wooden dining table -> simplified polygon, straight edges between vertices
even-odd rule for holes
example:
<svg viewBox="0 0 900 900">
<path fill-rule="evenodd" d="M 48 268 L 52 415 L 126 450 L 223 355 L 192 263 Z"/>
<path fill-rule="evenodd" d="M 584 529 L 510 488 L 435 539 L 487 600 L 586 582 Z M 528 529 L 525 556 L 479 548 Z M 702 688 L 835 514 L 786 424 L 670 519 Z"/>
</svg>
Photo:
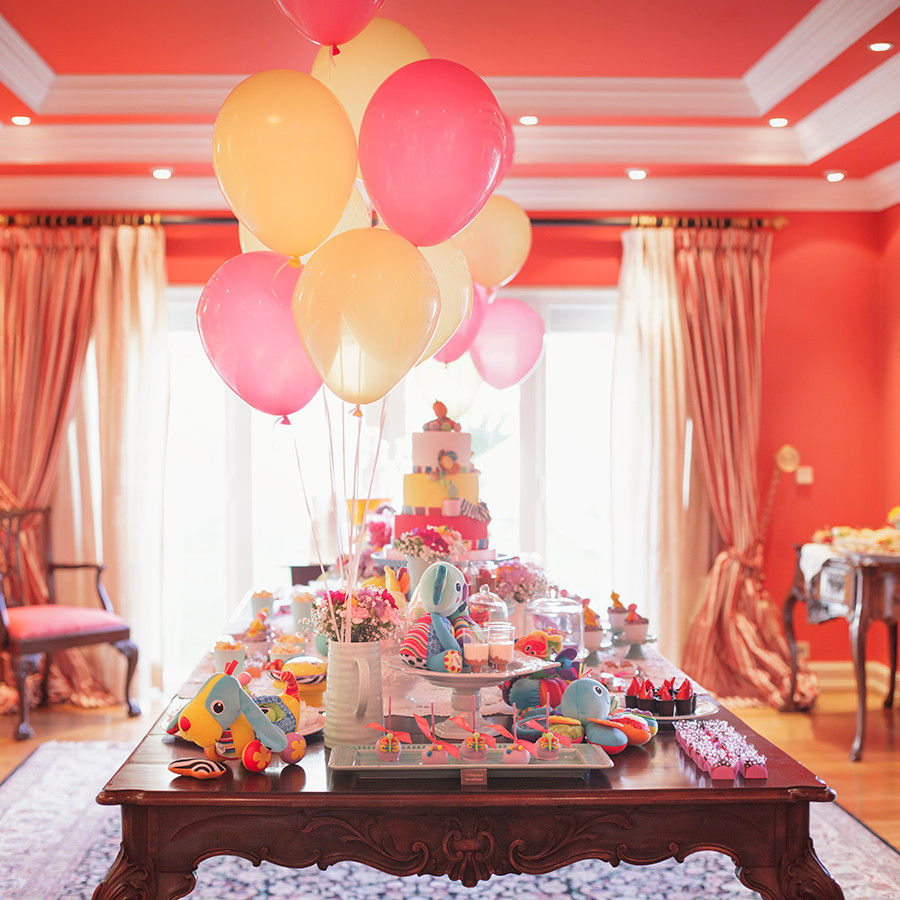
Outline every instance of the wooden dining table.
<svg viewBox="0 0 900 900">
<path fill-rule="evenodd" d="M 164 725 L 185 701 L 177 697 L 98 795 L 98 803 L 121 806 L 122 840 L 119 855 L 95 891 L 94 900 L 182 897 L 194 889 L 196 865 L 209 857 L 226 854 L 295 868 L 355 861 L 398 876 L 439 874 L 471 887 L 497 874 L 546 873 L 587 858 L 644 865 L 712 849 L 732 857 L 739 881 L 771 900 L 836 900 L 844 895 L 816 856 L 809 830 L 809 803 L 833 801 L 835 793 L 815 775 L 724 708 L 715 713 L 744 735 L 768 760 L 768 780 L 713 782 L 678 747 L 673 731 L 662 731 L 644 747 L 629 747 L 614 758 L 614 767 L 562 779 L 536 775 L 512 779 L 488 778 L 486 785 L 467 787 L 457 778 L 420 778 L 407 775 L 378 780 L 329 769 L 321 735 L 310 737 L 307 754 L 297 766 L 275 761 L 263 773 L 250 773 L 233 761 L 225 777 L 205 782 L 171 774 L 166 767 L 174 758 L 202 754 L 199 749 L 167 734 Z M 417 734 L 413 719 L 394 723 Z"/>
</svg>

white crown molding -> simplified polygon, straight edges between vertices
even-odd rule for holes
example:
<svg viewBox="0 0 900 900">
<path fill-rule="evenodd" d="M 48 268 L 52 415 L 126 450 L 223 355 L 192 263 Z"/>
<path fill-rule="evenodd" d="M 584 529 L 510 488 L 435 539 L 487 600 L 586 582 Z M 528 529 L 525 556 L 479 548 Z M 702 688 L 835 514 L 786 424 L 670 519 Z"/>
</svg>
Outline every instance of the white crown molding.
<svg viewBox="0 0 900 900">
<path fill-rule="evenodd" d="M 708 78 L 617 78 L 595 77 L 485 77 L 504 111 L 512 118 L 525 114 L 541 116 L 627 116 L 706 117 L 756 117 L 759 112 L 742 79 Z"/>
<path fill-rule="evenodd" d="M 18 209 L 63 211 L 118 210 L 191 210 L 228 211 L 227 205 L 214 177 L 177 177 L 163 181 L 143 176 L 15 175 L 0 177 L 0 190 L 5 212 Z"/>
<path fill-rule="evenodd" d="M 809 162 L 815 162 L 848 143 L 900 112 L 900 55 L 894 55 L 815 110 L 797 124 L 795 130 Z"/>
<path fill-rule="evenodd" d="M 900 160 L 869 176 L 867 180 L 873 193 L 878 199 L 878 209 L 885 209 L 900 203 Z"/>
<path fill-rule="evenodd" d="M 760 114 L 764 114 L 820 71 L 862 36 L 900 6 L 899 0 L 823 0 L 811 11 L 744 74 L 743 80 L 756 103 Z"/>
<path fill-rule="evenodd" d="M 776 130 L 763 126 L 548 126 L 533 128 L 516 127 L 516 161 L 520 164 L 544 164 L 615 163 L 623 165 L 663 163 L 742 165 L 800 165 L 806 161 L 793 129 Z M 210 162 L 212 124 L 115 124 L 91 125 L 40 125 L 0 131 L 0 164 L 42 164 L 135 162 L 156 163 Z"/>
<path fill-rule="evenodd" d="M 531 212 L 552 211 L 592 212 L 617 209 L 631 212 L 690 211 L 879 211 L 895 204 L 900 193 L 900 163 L 864 179 L 849 179 L 833 185 L 818 177 L 715 177 L 653 178 L 637 183 L 623 178 L 508 178 L 498 190 Z M 27 209 L 78 210 L 203 210 L 227 212 L 227 207 L 214 177 L 176 177 L 167 181 L 156 181 L 151 176 L 0 175 L 0 196 L 5 210 Z"/>
<path fill-rule="evenodd" d="M 516 144 L 515 159 L 517 164 L 535 164 L 616 163 L 624 165 L 663 163 L 742 165 L 804 165 L 806 159 L 793 129 L 773 129 L 767 126 L 560 126 L 514 126 Z"/>
<path fill-rule="evenodd" d="M 0 81 L 34 111 L 39 110 L 54 80 L 55 73 L 3 16 L 0 14 Z"/>
<path fill-rule="evenodd" d="M 176 164 L 182 162 L 210 162 L 212 147 L 212 124 L 143 124 L 67 125 L 33 125 L 26 128 L 8 128 L 0 131 L 0 164 L 118 163 Z"/>
<path fill-rule="evenodd" d="M 876 210 L 880 208 L 869 184 L 863 179 L 849 179 L 837 184 L 830 184 L 821 178 L 745 176 L 733 177 L 712 176 L 708 177 L 663 177 L 634 182 L 621 178 L 508 178 L 497 190 L 530 211 L 591 210 L 618 209 L 634 212 L 676 210 L 680 211 L 817 210 Z"/>
<path fill-rule="evenodd" d="M 58 75 L 55 80 L 40 110 L 44 115 L 187 115 L 214 118 L 227 95 L 245 76 L 239 75 Z"/>
</svg>

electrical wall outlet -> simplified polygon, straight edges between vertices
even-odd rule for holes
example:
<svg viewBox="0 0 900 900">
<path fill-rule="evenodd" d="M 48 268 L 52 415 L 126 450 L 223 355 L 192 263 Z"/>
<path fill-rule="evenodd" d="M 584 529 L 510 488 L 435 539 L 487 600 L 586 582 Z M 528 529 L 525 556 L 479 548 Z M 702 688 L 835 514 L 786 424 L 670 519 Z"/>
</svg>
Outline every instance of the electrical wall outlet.
<svg viewBox="0 0 900 900">
<path fill-rule="evenodd" d="M 809 465 L 801 465 L 796 469 L 795 478 L 797 485 L 811 485 L 814 480 L 814 474 L 813 467 Z"/>
<path fill-rule="evenodd" d="M 796 644 L 798 661 L 809 661 L 810 657 L 810 643 L 807 641 L 797 641 Z"/>
</svg>

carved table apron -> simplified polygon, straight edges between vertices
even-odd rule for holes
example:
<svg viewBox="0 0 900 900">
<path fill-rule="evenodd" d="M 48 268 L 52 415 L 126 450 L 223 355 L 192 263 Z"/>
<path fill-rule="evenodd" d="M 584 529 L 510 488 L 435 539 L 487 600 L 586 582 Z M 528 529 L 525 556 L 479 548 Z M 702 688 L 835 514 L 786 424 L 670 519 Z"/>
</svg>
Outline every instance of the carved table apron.
<svg viewBox="0 0 900 900">
<path fill-rule="evenodd" d="M 809 802 L 832 801 L 835 794 L 817 777 L 723 709 L 719 715 L 745 734 L 768 759 L 768 781 L 714 783 L 678 749 L 672 732 L 661 732 L 646 748 L 630 747 L 615 758 L 615 767 L 580 779 L 489 779 L 488 788 L 465 789 L 451 779 L 360 780 L 354 775 L 327 772 L 324 745 L 314 739 L 300 766 L 272 765 L 266 773 L 251 774 L 231 763 L 232 774 L 211 782 L 171 775 L 165 766 L 174 758 L 200 752 L 165 735 L 161 722 L 167 721 L 168 710 L 100 794 L 97 802 L 122 806 L 123 838 L 120 854 L 94 894 L 95 900 L 135 898 L 177 898 L 194 889 L 194 870 L 202 859 L 227 853 L 295 868 L 354 860 L 395 875 L 442 874 L 471 887 L 497 873 L 545 873 L 586 858 L 649 864 L 707 849 L 726 853 L 734 860 L 739 880 L 771 900 L 835 900 L 844 896 L 815 855 L 809 835 Z"/>
</svg>

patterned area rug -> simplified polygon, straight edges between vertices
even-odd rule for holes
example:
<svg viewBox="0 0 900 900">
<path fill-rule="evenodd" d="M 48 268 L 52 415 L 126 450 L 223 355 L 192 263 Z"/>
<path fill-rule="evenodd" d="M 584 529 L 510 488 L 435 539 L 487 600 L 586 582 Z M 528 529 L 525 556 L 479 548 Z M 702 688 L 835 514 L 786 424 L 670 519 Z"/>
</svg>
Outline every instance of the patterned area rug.
<svg viewBox="0 0 900 900">
<path fill-rule="evenodd" d="M 95 805 L 93 798 L 130 749 L 119 743 L 43 743 L 0 787 L 0 896 L 6 900 L 81 900 L 89 897 L 116 855 L 120 839 L 119 809 Z M 697 853 L 682 864 L 670 861 L 647 867 L 620 866 L 615 869 L 600 861 L 584 861 L 543 877 L 512 875 L 493 878 L 477 888 L 477 897 L 498 900 L 545 900 L 549 898 L 583 898 L 587 900 L 713 900 L 759 896 L 739 883 L 730 860 L 719 853 Z M 257 900 L 261 898 L 317 898 L 321 900 L 357 900 L 472 897 L 472 891 L 441 877 L 395 878 L 357 864 L 343 862 L 328 869 L 287 870 L 265 863 L 257 869 L 243 859 L 220 857 L 202 862 L 197 871 L 197 887 L 191 896 L 208 900 Z M 816 851 L 850 900 L 896 900 L 900 883 L 900 854 L 835 804 L 812 804 Z"/>
</svg>

